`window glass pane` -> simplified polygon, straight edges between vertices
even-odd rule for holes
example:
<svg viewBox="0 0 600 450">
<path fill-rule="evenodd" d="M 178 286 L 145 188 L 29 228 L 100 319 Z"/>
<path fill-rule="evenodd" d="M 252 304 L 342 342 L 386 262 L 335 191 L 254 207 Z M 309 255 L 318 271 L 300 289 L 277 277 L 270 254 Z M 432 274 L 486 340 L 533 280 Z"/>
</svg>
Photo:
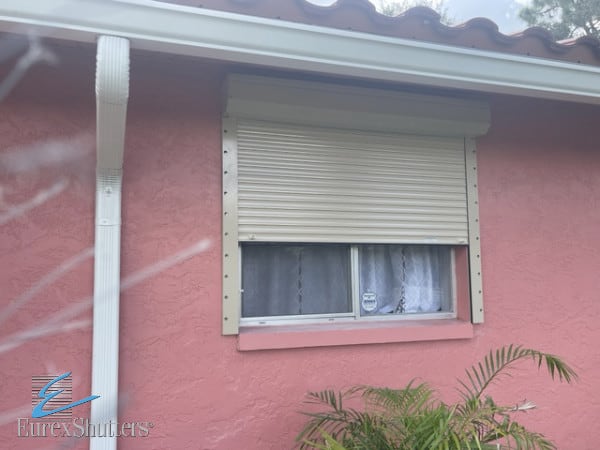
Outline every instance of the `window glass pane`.
<svg viewBox="0 0 600 450">
<path fill-rule="evenodd" d="M 351 312 L 350 272 L 350 246 L 340 245 L 247 244 L 242 247 L 242 317 L 251 317 L 335 313 Z"/>
<path fill-rule="evenodd" d="M 414 245 L 360 245 L 359 250 L 359 298 L 361 315 L 371 315 L 438 312 L 452 310 L 451 247 Z"/>
</svg>

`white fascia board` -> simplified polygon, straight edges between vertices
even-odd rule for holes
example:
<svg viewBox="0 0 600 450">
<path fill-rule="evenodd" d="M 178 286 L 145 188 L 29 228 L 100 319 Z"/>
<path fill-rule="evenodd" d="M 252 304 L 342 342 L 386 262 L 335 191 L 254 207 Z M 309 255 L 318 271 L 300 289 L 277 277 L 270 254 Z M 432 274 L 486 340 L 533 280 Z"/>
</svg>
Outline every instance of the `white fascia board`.
<svg viewBox="0 0 600 450">
<path fill-rule="evenodd" d="M 133 48 L 275 67 L 381 80 L 474 90 L 600 104 L 600 67 L 394 38 L 197 8 L 168 4 L 146 0 L 113 1 L 101 0 L 49 0 L 39 1 L 3 0 L 0 5 L 0 31 L 21 32 L 33 31 L 41 35 L 93 43 L 98 35 L 120 36 L 129 39 Z"/>
</svg>

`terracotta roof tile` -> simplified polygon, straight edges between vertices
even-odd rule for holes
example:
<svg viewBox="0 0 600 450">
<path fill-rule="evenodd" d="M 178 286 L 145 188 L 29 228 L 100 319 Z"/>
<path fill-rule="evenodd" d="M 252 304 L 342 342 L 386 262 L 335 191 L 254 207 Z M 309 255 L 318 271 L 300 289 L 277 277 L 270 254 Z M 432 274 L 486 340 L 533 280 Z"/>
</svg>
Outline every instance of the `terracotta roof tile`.
<svg viewBox="0 0 600 450">
<path fill-rule="evenodd" d="M 426 7 L 415 7 L 395 17 L 391 17 L 380 14 L 368 0 L 338 0 L 330 6 L 319 6 L 304 0 L 164 0 L 173 3 L 193 6 L 308 24 L 422 41 L 515 54 L 600 66 L 600 41 L 594 38 L 586 37 L 558 42 L 554 40 L 550 32 L 542 28 L 534 27 L 512 35 L 507 35 L 500 32 L 496 23 L 486 18 L 474 18 L 464 23 L 453 26 L 448 26 L 441 23 L 439 14 Z"/>
</svg>

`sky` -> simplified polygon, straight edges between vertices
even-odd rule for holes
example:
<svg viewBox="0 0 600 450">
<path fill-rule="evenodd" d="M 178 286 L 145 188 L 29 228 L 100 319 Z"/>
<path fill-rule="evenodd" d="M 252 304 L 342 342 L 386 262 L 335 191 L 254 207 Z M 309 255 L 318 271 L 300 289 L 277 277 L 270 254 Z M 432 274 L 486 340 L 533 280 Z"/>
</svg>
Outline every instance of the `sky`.
<svg viewBox="0 0 600 450">
<path fill-rule="evenodd" d="M 494 21 L 499 27 L 502 32 L 508 34 L 520 31 L 527 28 L 527 24 L 518 17 L 518 13 L 522 6 L 530 1 L 528 0 L 444 0 L 444 5 L 447 9 L 449 17 L 457 24 L 462 23 L 474 17 L 486 17 Z M 332 4 L 336 0 L 308 0 L 312 3 L 326 5 Z"/>
</svg>

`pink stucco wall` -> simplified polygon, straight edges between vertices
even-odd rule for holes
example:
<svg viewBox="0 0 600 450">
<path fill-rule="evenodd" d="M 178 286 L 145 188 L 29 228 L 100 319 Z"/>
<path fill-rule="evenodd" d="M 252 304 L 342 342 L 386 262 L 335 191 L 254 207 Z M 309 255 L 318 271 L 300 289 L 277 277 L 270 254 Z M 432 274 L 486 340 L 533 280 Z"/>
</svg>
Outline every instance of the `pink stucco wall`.
<svg viewBox="0 0 600 450">
<path fill-rule="evenodd" d="M 596 449 L 595 428 L 600 415 L 600 396 L 596 382 L 600 377 L 598 282 L 600 270 L 600 158 L 597 107 L 491 96 L 492 128 L 479 142 L 480 213 L 486 322 L 475 327 L 475 337 L 463 340 L 238 352 L 236 337 L 221 337 L 221 278 L 220 243 L 221 212 L 220 83 L 225 69 L 209 63 L 133 54 L 131 94 L 126 143 L 123 202 L 122 271 L 123 278 L 206 238 L 212 243 L 209 250 L 164 271 L 123 292 L 121 300 L 120 388 L 122 399 L 121 420 L 153 422 L 149 438 L 119 440 L 120 449 L 289 449 L 304 420 L 298 413 L 305 391 L 362 384 L 401 386 L 415 377 L 429 381 L 449 400 L 455 398 L 455 378 L 492 347 L 514 342 L 564 355 L 578 371 L 582 381 L 572 386 L 556 384 L 526 365 L 492 392 L 507 401 L 533 400 L 540 406 L 521 420 L 554 439 L 561 449 Z M 85 154 L 64 166 L 1 176 L 3 208 L 26 199 L 61 176 L 68 180 L 68 188 L 46 203 L 0 227 L 0 278 L 2 307 L 7 305 L 60 263 L 93 244 L 94 149 L 82 137 L 74 146 Z M 1 150 L 94 132 L 93 48 L 63 51 L 59 67 L 36 69 L 0 108 Z M 2 414 L 15 409 L 0 427 L 0 448 L 46 448 L 55 441 L 16 439 L 16 418 L 29 415 L 31 375 L 74 371 L 74 399 L 90 394 L 91 331 L 90 327 L 39 338 L 0 354 Z M 0 328 L 0 343 L 50 314 L 87 297 L 92 293 L 92 263 L 89 259 L 44 289 Z M 89 319 L 92 311 L 86 310 L 78 318 Z M 88 415 L 85 406 L 77 414 Z"/>
<path fill-rule="evenodd" d="M 95 114 L 93 86 L 94 54 L 61 54 L 61 65 L 53 69 L 31 71 L 20 87 L 0 105 L 0 154 L 2 161 L 0 172 L 0 238 L 0 319 L 12 303 L 40 285 L 40 281 L 67 260 L 93 246 L 94 218 L 94 148 Z M 36 375 L 57 374 L 73 370 L 73 398 L 85 397 L 90 390 L 91 314 L 89 308 L 62 324 L 79 324 L 75 330 L 51 334 L 20 341 L 23 332 L 39 330 L 41 324 L 51 316 L 76 304 L 88 304 L 92 293 L 93 267 L 92 258 L 83 258 L 80 264 L 45 286 L 13 314 L 0 322 L 0 448 L 44 448 L 55 443 L 28 439 L 16 440 L 16 418 L 31 416 L 31 376 Z M 5 215 L 56 186 L 64 189 L 39 206 L 9 221 Z M 80 414 L 89 416 L 89 408 L 83 405 Z M 68 76 L 67 68 L 73 68 L 78 76 Z M 19 344 L 14 349 L 5 346 L 10 343 Z M 15 161 L 14 155 L 26 156 Z M 1 72 L 4 76 L 8 63 Z"/>
</svg>

